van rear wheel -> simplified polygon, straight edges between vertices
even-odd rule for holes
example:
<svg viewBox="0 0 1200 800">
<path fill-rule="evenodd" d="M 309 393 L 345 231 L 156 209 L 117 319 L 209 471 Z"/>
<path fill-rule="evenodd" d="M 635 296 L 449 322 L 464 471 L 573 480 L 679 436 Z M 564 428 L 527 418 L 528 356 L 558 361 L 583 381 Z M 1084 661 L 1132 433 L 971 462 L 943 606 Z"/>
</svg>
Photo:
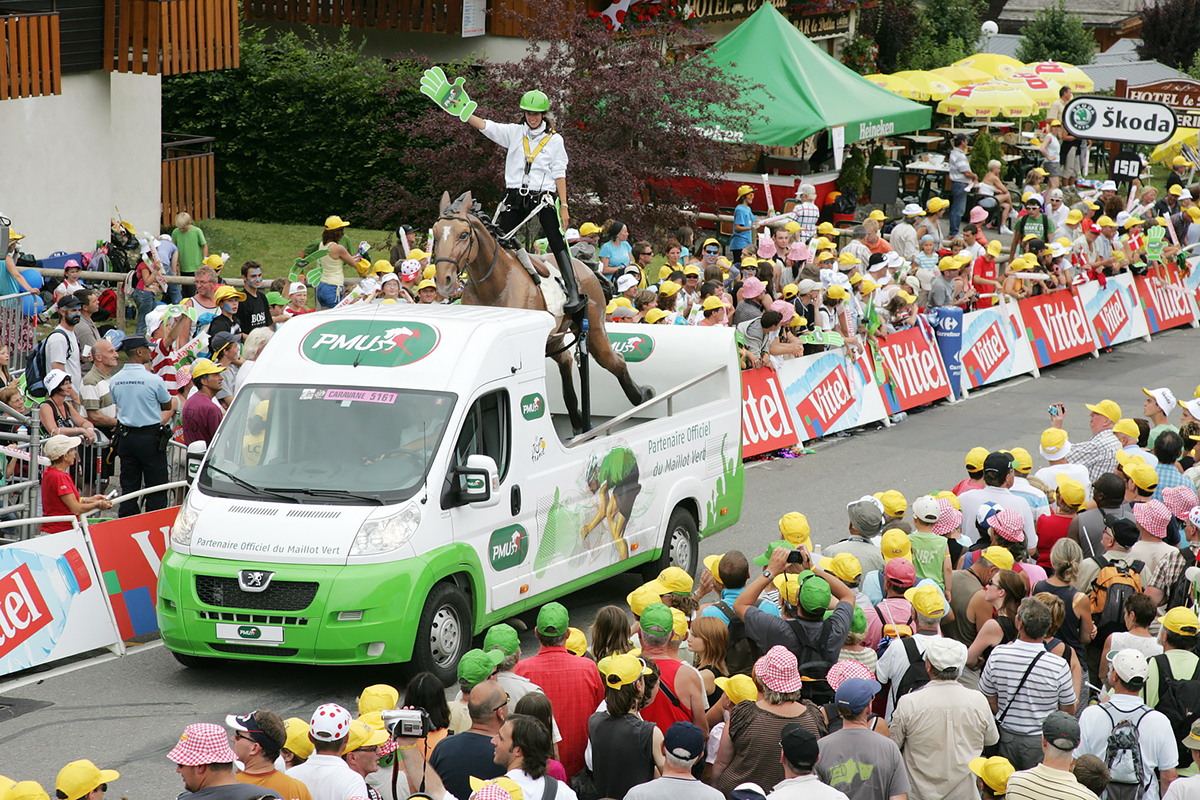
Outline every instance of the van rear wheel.
<svg viewBox="0 0 1200 800">
<path fill-rule="evenodd" d="M 457 678 L 457 665 L 461 657 L 470 647 L 472 639 L 473 623 L 469 600 L 462 590 L 452 583 L 439 583 L 431 591 L 426 601 L 418 626 L 411 665 L 415 672 L 432 672 L 447 686 L 451 686 Z"/>
<path fill-rule="evenodd" d="M 697 523 L 691 512 L 681 505 L 673 510 L 668 522 L 667 532 L 660 558 L 648 563 L 643 568 L 643 574 L 647 581 L 655 578 L 662 570 L 672 566 L 678 567 L 693 575 L 698 564 L 699 540 Z"/>
</svg>

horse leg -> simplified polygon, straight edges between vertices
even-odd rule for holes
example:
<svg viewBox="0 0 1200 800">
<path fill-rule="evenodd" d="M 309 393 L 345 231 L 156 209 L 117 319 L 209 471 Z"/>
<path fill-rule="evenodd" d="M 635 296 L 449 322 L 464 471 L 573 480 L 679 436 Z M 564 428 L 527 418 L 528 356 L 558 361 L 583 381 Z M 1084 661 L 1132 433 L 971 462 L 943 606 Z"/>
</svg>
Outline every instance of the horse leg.
<svg viewBox="0 0 1200 800">
<path fill-rule="evenodd" d="M 572 427 L 573 433 L 577 435 L 584 432 L 584 424 L 579 406 L 578 398 L 574 386 L 572 372 L 573 360 L 569 350 L 557 353 L 553 357 L 558 364 L 560 371 L 564 403 L 566 407 Z"/>
<path fill-rule="evenodd" d="M 655 395 L 653 388 L 640 386 L 631 376 L 623 356 L 613 350 L 599 314 L 595 313 L 590 326 L 588 336 L 588 348 L 591 355 L 600 366 L 614 375 L 631 404 L 635 406 L 652 399 Z"/>
</svg>

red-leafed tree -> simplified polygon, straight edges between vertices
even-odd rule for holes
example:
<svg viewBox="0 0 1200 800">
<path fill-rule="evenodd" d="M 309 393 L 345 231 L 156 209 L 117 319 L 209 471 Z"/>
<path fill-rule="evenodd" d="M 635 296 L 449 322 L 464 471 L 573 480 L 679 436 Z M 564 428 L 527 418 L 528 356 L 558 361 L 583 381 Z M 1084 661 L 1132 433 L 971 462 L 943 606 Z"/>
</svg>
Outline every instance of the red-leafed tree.
<svg viewBox="0 0 1200 800">
<path fill-rule="evenodd" d="M 741 99 L 744 90 L 703 56 L 688 49 L 690 35 L 670 6 L 636 22 L 636 33 L 612 33 L 601 18 L 574 10 L 579 6 L 567 0 L 539 0 L 527 25 L 528 52 L 519 62 L 505 63 L 477 61 L 444 67 L 451 78 L 464 74 L 469 96 L 479 103 L 476 115 L 503 122 L 519 121 L 518 101 L 523 92 L 538 87 L 550 97 L 553 126 L 564 136 L 570 161 L 568 173 L 572 225 L 618 217 L 643 233 L 653 226 L 676 226 L 682 219 L 681 210 L 695 201 L 677 182 L 684 177 L 712 183 L 744 149 L 719 132 L 742 131 L 758 107 Z M 454 196 L 469 188 L 490 213 L 503 194 L 503 150 L 470 127 L 430 104 L 419 116 L 392 119 L 415 145 L 393 155 L 398 168 L 406 173 L 403 179 L 384 173 L 363 199 L 360 211 L 374 223 L 411 222 L 422 228 L 432 221 L 442 190 Z M 413 193 L 416 176 L 426 178 L 428 194 Z M 394 87 L 397 94 L 413 90 L 408 84 Z"/>
</svg>

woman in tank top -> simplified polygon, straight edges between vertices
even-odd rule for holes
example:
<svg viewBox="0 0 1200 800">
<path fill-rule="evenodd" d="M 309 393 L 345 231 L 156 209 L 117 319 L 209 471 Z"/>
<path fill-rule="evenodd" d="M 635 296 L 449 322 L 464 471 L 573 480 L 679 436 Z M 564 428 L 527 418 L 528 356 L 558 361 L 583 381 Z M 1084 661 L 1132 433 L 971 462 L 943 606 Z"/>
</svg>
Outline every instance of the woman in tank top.
<svg viewBox="0 0 1200 800">
<path fill-rule="evenodd" d="M 327 254 L 321 257 L 318 262 L 321 269 L 321 277 L 316 290 L 316 298 L 320 308 L 333 308 L 342 298 L 345 285 L 345 265 L 351 266 L 357 274 L 357 265 L 352 255 L 340 242 L 344 235 L 349 223 L 336 216 L 331 216 L 326 220 L 325 229 L 322 234 L 322 247 L 328 250 Z"/>
<path fill-rule="evenodd" d="M 1154 621 L 1157 610 L 1153 600 L 1145 593 L 1134 593 L 1127 598 L 1124 605 L 1124 619 L 1126 630 L 1110 634 L 1104 645 L 1099 677 L 1105 685 L 1109 685 L 1109 663 L 1107 655 L 1112 650 L 1135 649 L 1144 654 L 1148 659 L 1163 652 L 1163 648 L 1156 637 L 1151 634 L 1149 627 Z"/>
<path fill-rule="evenodd" d="M 723 707 L 719 702 L 725 693 L 716 683 L 717 677 L 729 677 L 729 671 L 726 664 L 726 654 L 728 647 L 728 629 L 726 624 L 716 617 L 698 617 L 691 621 L 689 637 L 687 641 L 689 650 L 693 653 L 694 664 L 702 679 L 708 704 L 706 715 L 710 727 L 723 719 Z"/>
<path fill-rule="evenodd" d="M 599 797 L 621 798 L 634 786 L 654 780 L 656 770 L 661 771 L 665 758 L 662 751 L 663 735 L 654 723 L 640 718 L 636 712 L 644 692 L 644 676 L 651 673 L 641 659 L 627 654 L 617 654 L 601 660 L 598 666 L 605 688 L 605 709 L 592 715 L 588 723 L 588 732 L 593 780 Z"/>
<path fill-rule="evenodd" d="M 1034 593 L 1047 592 L 1061 599 L 1064 605 L 1064 620 L 1057 634 L 1076 654 L 1082 654 L 1082 646 L 1090 642 L 1095 635 L 1096 629 L 1091 617 L 1090 601 L 1087 595 L 1075 589 L 1073 584 L 1076 579 L 1083 556 L 1081 546 L 1072 539 L 1064 538 L 1055 543 L 1051 550 L 1050 558 L 1053 575 L 1033 586 Z"/>
<path fill-rule="evenodd" d="M 1015 623 L 1017 609 L 1020 603 L 1028 594 L 1028 585 L 1020 575 L 1010 570 L 1000 570 L 983 589 L 983 599 L 993 607 L 995 616 L 982 625 L 969 649 L 967 664 L 981 670 L 992 649 L 997 645 L 1009 643 L 1017 638 Z M 979 598 L 978 593 L 972 604 Z"/>
</svg>

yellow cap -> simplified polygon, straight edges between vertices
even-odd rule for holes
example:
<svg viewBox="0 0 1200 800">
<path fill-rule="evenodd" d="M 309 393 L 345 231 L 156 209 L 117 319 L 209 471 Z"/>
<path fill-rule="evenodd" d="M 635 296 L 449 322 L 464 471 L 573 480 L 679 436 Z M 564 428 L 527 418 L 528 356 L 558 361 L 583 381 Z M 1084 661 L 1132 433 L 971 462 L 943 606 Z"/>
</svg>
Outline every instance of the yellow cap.
<svg viewBox="0 0 1200 800">
<path fill-rule="evenodd" d="M 1100 218 L 1096 220 L 1096 224 L 1100 227 L 1115 227 L 1115 223 L 1113 219 L 1107 215 L 1100 216 Z"/>
<path fill-rule="evenodd" d="M 867 218 L 881 222 L 885 221 L 886 217 L 882 210 L 877 209 L 872 211 L 868 214 Z"/>
<path fill-rule="evenodd" d="M 949 256 L 945 256 L 939 260 L 938 265 L 939 270 L 943 272 L 961 268 L 961 263 L 953 257 Z"/>
<path fill-rule="evenodd" d="M 782 295 L 786 300 L 797 296 L 799 292 L 798 284 L 792 283 L 785 285 L 782 289 Z"/>
<path fill-rule="evenodd" d="M 407 259 L 419 261 L 430 257 L 430 254 L 418 248 L 414 248 L 408 252 Z"/>
<path fill-rule="evenodd" d="M 704 566 L 715 579 L 720 583 L 719 570 L 720 562 L 724 554 L 715 554 L 704 557 L 702 562 Z"/>
<path fill-rule="evenodd" d="M 205 358 L 199 358 L 192 365 L 192 370 L 191 374 L 194 379 L 209 374 L 217 374 L 223 372 L 226 368 L 218 365 L 209 359 Z"/>
<path fill-rule="evenodd" d="M 425 280 L 431 280 L 435 278 L 436 274 L 436 267 L 431 264 L 425 267 L 422 273 L 422 278 Z"/>
<path fill-rule="evenodd" d="M 785 514 L 779 521 L 779 528 L 781 536 L 794 548 L 802 546 L 811 547 L 809 522 L 804 514 L 793 511 Z"/>
<path fill-rule="evenodd" d="M 1012 569 L 1015 561 L 1011 551 L 1004 547 L 994 545 L 986 548 L 979 554 L 990 563 L 1000 569 Z"/>
<path fill-rule="evenodd" d="M 1039 442 L 1041 455 L 1049 460 L 1056 460 L 1063 457 L 1064 449 L 1068 442 L 1068 436 L 1065 430 L 1054 428 L 1048 428 L 1043 431 Z"/>
<path fill-rule="evenodd" d="M 56 789 L 66 794 L 66 800 L 78 800 L 91 792 L 101 785 L 115 780 L 121 776 L 118 771 L 109 769 L 105 770 L 99 769 L 92 761 L 84 759 L 71 762 L 65 766 L 59 771 L 56 781 Z"/>
<path fill-rule="evenodd" d="M 946 603 L 943 595 L 936 585 L 930 584 L 926 584 L 905 590 L 904 596 L 912 605 L 915 611 L 922 616 L 936 619 L 946 615 Z"/>
<path fill-rule="evenodd" d="M 836 248 L 833 242 L 823 236 L 819 236 L 814 240 L 813 249 L 820 250 L 835 250 Z"/>
<path fill-rule="evenodd" d="M 715 677 L 715 683 L 724 693 L 733 705 L 747 701 L 755 702 L 758 698 L 758 690 L 753 678 L 744 674 L 736 674 L 729 677 Z"/>
<path fill-rule="evenodd" d="M 842 266 L 850 266 L 860 264 L 862 263 L 860 259 L 852 253 L 848 251 L 844 251 L 837 257 L 838 264 Z"/>
<path fill-rule="evenodd" d="M 6 792 L 3 800 L 49 800 L 49 796 L 40 784 L 35 781 L 22 781 L 16 783 Z"/>
<path fill-rule="evenodd" d="M 1167 189 L 1168 194 L 1178 197 L 1182 195 L 1182 186 L 1179 184 L 1175 184 Z"/>
<path fill-rule="evenodd" d="M 345 754 L 363 747 L 375 747 L 388 741 L 389 736 L 385 730 L 377 730 L 361 719 L 351 720 Z"/>
<path fill-rule="evenodd" d="M 819 565 L 822 569 L 832 573 L 841 580 L 853 583 L 857 582 L 862 573 L 861 562 L 854 556 L 846 551 L 831 557 L 825 557 L 821 559 Z"/>
<path fill-rule="evenodd" d="M 565 649 L 573 655 L 581 657 L 585 656 L 588 648 L 588 644 L 586 636 L 582 630 L 569 626 L 567 639 L 564 644 Z"/>
<path fill-rule="evenodd" d="M 635 616 L 640 617 L 644 611 L 646 607 L 655 603 L 660 603 L 662 594 L 666 594 L 668 590 L 656 581 L 651 581 L 636 588 L 626 598 L 627 602 Z"/>
<path fill-rule="evenodd" d="M 1077 225 L 1083 220 L 1083 213 L 1078 209 L 1072 209 L 1067 213 L 1066 222 L 1069 225 Z"/>
<path fill-rule="evenodd" d="M 601 233 L 601 228 L 593 222 L 584 222 L 579 229 L 580 236 L 590 236 Z"/>
<path fill-rule="evenodd" d="M 650 324 L 655 324 L 669 316 L 670 313 L 658 308 L 651 308 L 645 315 L 644 320 Z"/>
<path fill-rule="evenodd" d="M 989 454 L 988 449 L 981 447 L 973 447 L 967 454 L 965 460 L 965 465 L 968 470 L 973 472 L 982 470 L 986 459 Z"/>
<path fill-rule="evenodd" d="M 859 273 L 855 273 L 848 278 L 849 282 L 852 286 L 856 286 L 864 280 L 862 275 Z"/>
<path fill-rule="evenodd" d="M 1113 428 L 1114 433 L 1130 436 L 1136 439 L 1140 437 L 1140 429 L 1133 418 L 1121 418 L 1116 423 Z"/>
<path fill-rule="evenodd" d="M 665 264 L 660 267 L 658 278 L 660 282 L 667 280 L 673 271 L 672 265 Z"/>
<path fill-rule="evenodd" d="M 681 286 L 680 284 L 673 281 L 668 280 L 661 283 L 659 289 L 659 294 L 669 296 L 673 296 L 680 290 Z"/>
<path fill-rule="evenodd" d="M 835 256 L 830 250 L 826 249 L 818 252 L 816 259 L 817 263 L 819 264 L 823 262 L 835 260 Z"/>
<path fill-rule="evenodd" d="M 797 232 L 802 229 L 798 222 L 791 220 L 786 223 L 784 227 L 785 231 L 789 233 L 793 233 Z"/>
<path fill-rule="evenodd" d="M 1006 758 L 999 756 L 994 756 L 989 758 L 977 757 L 968 764 L 974 774 L 981 778 L 994 794 L 1001 796 L 1006 795 L 1008 778 L 1016 771 L 1013 766 Z"/>
<path fill-rule="evenodd" d="M 698 266 L 694 264 L 689 264 L 683 268 L 684 276 L 699 276 L 702 274 Z"/>
<path fill-rule="evenodd" d="M 334 230 L 350 226 L 349 222 L 343 220 L 340 216 L 332 215 L 325 219 L 325 230 Z"/>
<path fill-rule="evenodd" d="M 1003 244 L 997 239 L 989 242 L 986 248 L 987 253 L 994 258 L 1000 256 L 1003 250 Z"/>
<path fill-rule="evenodd" d="M 1059 496 L 1066 505 L 1077 510 L 1082 510 L 1086 505 L 1086 491 L 1083 484 L 1063 473 L 1057 473 L 1055 477 Z"/>
<path fill-rule="evenodd" d="M 487 785 L 494 785 L 504 789 L 508 792 L 512 800 L 524 800 L 522 791 L 519 785 L 510 778 L 503 776 L 493 779 L 486 780 L 471 776 L 469 780 L 470 787 L 472 792 L 477 792 L 483 787 Z"/>
<path fill-rule="evenodd" d="M 793 605 L 797 604 L 799 589 L 799 576 L 791 573 L 786 573 L 775 576 L 772 581 L 784 601 Z"/>
<path fill-rule="evenodd" d="M 714 295 L 711 295 L 705 299 L 701 306 L 702 310 L 706 311 L 711 310 L 715 310 L 724 307 L 725 303 L 718 297 Z"/>
<path fill-rule="evenodd" d="M 1122 417 L 1120 406 L 1115 402 L 1109 399 L 1105 399 L 1094 405 L 1085 403 L 1087 410 L 1104 416 L 1114 423 L 1117 423 Z"/>
<path fill-rule="evenodd" d="M 1019 447 L 1014 447 L 1008 451 L 1013 457 L 1017 465 L 1016 472 L 1028 473 L 1032 468 L 1033 462 L 1031 455 L 1025 448 Z"/>
<path fill-rule="evenodd" d="M 739 200 L 745 195 L 754 193 L 755 189 L 748 185 L 741 185 L 737 191 L 737 197 Z"/>
<path fill-rule="evenodd" d="M 314 746 L 308 736 L 309 728 L 309 723 L 302 719 L 293 717 L 284 721 L 287 736 L 285 748 L 299 757 L 306 759 L 311 756 L 314 750 Z"/>
<path fill-rule="evenodd" d="M 374 711 L 392 710 L 396 708 L 400 695 L 397 689 L 387 684 L 376 684 L 364 688 L 357 701 L 359 718 Z"/>
<path fill-rule="evenodd" d="M 838 300 L 845 300 L 849 295 L 844 287 L 839 284 L 833 284 L 826 291 L 826 296 L 831 299 Z"/>
<path fill-rule="evenodd" d="M 1158 484 L 1158 474 L 1156 470 L 1143 462 L 1139 463 L 1131 463 L 1123 467 L 1125 472 L 1139 489 L 1146 491 L 1151 491 L 1157 488 Z"/>
<path fill-rule="evenodd" d="M 898 491 L 893 489 L 875 493 L 873 496 L 878 499 L 883 503 L 885 515 L 895 517 L 901 517 L 906 513 L 907 507 L 907 502 L 905 497 Z"/>
<path fill-rule="evenodd" d="M 679 641 L 683 639 L 688 635 L 689 627 L 687 616 L 678 608 L 671 607 L 672 621 L 672 641 Z"/>
<path fill-rule="evenodd" d="M 895 528 L 884 531 L 881 540 L 881 552 L 885 561 L 890 561 L 896 558 L 906 558 L 911 560 L 912 552 L 910 538 L 904 531 Z"/>
<path fill-rule="evenodd" d="M 657 578 L 657 583 L 661 585 L 670 593 L 686 595 L 691 593 L 694 583 L 692 576 L 680 567 L 672 566 L 661 571 Z"/>
<path fill-rule="evenodd" d="M 927 211 L 930 213 L 935 213 L 950 206 L 949 200 L 939 197 L 934 197 L 929 200 L 927 204 Z"/>
<path fill-rule="evenodd" d="M 863 279 L 858 288 L 860 293 L 865 296 L 869 295 L 875 291 L 878 287 L 876 283 L 869 279 Z"/>
<path fill-rule="evenodd" d="M 1185 635 L 1196 635 L 1200 630 L 1200 619 L 1195 612 L 1185 607 L 1173 607 L 1163 616 L 1158 619 L 1164 628 L 1175 633 Z"/>
<path fill-rule="evenodd" d="M 819 223 L 817 230 L 818 234 L 825 236 L 831 236 L 836 235 L 836 229 L 829 221 Z"/>
<path fill-rule="evenodd" d="M 961 503 L 957 495 L 948 490 L 944 490 L 932 494 L 935 499 L 946 499 L 956 510 L 960 511 L 962 510 Z"/>
<path fill-rule="evenodd" d="M 603 658 L 597 665 L 606 687 L 617 688 L 632 684 L 645 675 L 651 674 L 651 670 L 638 658 L 628 654 L 620 653 Z"/>
<path fill-rule="evenodd" d="M 420 291 L 426 289 L 436 289 L 437 287 L 435 282 L 431 279 L 423 279 L 417 286 L 417 290 Z"/>
</svg>

